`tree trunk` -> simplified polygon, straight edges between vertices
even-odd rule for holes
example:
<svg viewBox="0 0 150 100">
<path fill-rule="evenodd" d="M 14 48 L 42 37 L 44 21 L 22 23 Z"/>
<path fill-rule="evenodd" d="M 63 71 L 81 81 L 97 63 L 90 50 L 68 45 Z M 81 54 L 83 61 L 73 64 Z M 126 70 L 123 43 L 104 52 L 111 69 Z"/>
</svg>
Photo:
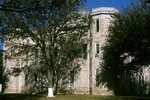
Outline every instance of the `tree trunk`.
<svg viewBox="0 0 150 100">
<path fill-rule="evenodd" d="M 56 80 L 56 84 L 55 91 L 55 95 L 57 95 L 58 87 L 58 80 Z"/>
<path fill-rule="evenodd" d="M 56 78 L 57 76 L 56 81 L 55 86 L 56 84 L 55 91 L 55 95 L 57 95 L 58 87 L 58 81 L 59 81 L 58 77 L 59 79 L 58 74 L 58 70 L 56 73 Z"/>
<path fill-rule="evenodd" d="M 52 70 L 48 70 L 48 96 L 46 97 L 54 97 L 53 92 L 53 71 Z"/>
</svg>

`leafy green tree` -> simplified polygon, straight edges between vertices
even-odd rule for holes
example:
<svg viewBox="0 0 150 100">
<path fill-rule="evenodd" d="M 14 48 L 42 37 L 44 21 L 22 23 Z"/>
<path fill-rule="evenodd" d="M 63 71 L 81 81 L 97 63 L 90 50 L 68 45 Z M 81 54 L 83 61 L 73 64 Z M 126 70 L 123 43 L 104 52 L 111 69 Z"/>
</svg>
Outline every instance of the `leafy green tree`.
<svg viewBox="0 0 150 100">
<path fill-rule="evenodd" d="M 35 11 L 39 9 L 45 9 L 48 7 L 42 4 L 46 3 L 50 5 L 48 6 L 51 6 L 53 2 L 53 5 L 58 7 L 59 5 L 60 7 L 61 3 L 65 3 L 67 0 L 62 1 L 60 0 L 46 0 L 41 2 L 40 0 L 20 0 L 22 1 L 18 0 L 1 0 L 0 3 L 0 11 L 13 12 L 21 12 L 19 13 L 24 12 L 31 11 Z"/>
<path fill-rule="evenodd" d="M 146 0 L 141 2 L 141 1 L 126 8 L 120 13 L 114 15 L 114 20 L 112 23 L 109 28 L 109 34 L 107 37 L 107 41 L 105 45 L 103 47 L 103 62 L 100 68 L 102 70 L 101 71 L 97 77 L 98 84 L 102 83 L 101 82 L 106 84 L 109 89 L 113 90 L 116 95 L 131 95 L 129 90 L 125 87 L 120 87 L 124 79 L 123 80 L 124 75 L 129 75 L 130 82 L 135 73 L 137 73 L 141 70 L 138 69 L 142 69 L 149 66 L 150 62 L 150 32 L 150 27 L 149 29 L 150 23 L 150 7 Z"/>
<path fill-rule="evenodd" d="M 37 73 L 41 72 L 47 74 L 48 84 L 48 88 L 52 89 L 54 81 L 56 78 L 55 76 L 57 75 L 57 79 L 60 80 L 58 75 L 62 70 L 62 74 L 65 73 L 71 73 L 69 72 L 75 69 L 79 69 L 79 67 L 72 67 L 69 65 L 72 65 L 76 61 L 75 59 L 79 58 L 82 50 L 81 48 L 85 41 L 86 37 L 85 33 L 86 33 L 88 28 L 87 17 L 80 11 L 85 0 L 47 0 L 35 2 L 33 1 L 34 4 L 33 7 L 38 5 L 38 8 L 35 10 L 26 9 L 23 8 L 26 5 L 26 2 L 22 2 L 22 5 L 17 5 L 20 7 L 24 9 L 25 10 L 18 11 L 18 9 L 9 12 L 5 10 L 5 16 L 6 16 L 3 22 L 4 22 L 6 27 L 4 28 L 2 32 L 7 42 L 8 43 L 6 43 L 9 49 L 12 53 L 10 58 L 15 59 L 16 57 L 23 58 L 21 59 L 29 58 L 28 60 L 33 62 L 34 63 L 29 62 L 30 66 L 24 63 L 25 67 L 21 69 L 26 71 L 24 72 L 29 72 L 28 69 L 31 69 L 31 73 L 35 73 L 35 80 L 37 80 Z M 17 69 L 13 71 L 15 72 L 19 72 L 21 71 Z M 29 8 L 32 7 L 28 0 Z M 48 93 L 48 96 L 53 96 L 53 94 Z M 22 1 L 19 1 L 15 3 L 19 3 Z M 16 60 L 17 64 L 18 60 Z"/>
<path fill-rule="evenodd" d="M 4 92 L 8 85 L 9 80 L 9 76 L 10 74 L 8 69 L 6 72 L 6 68 L 3 63 L 3 50 L 1 50 L 0 53 L 0 83 L 2 86 L 2 91 L 0 92 Z"/>
</svg>

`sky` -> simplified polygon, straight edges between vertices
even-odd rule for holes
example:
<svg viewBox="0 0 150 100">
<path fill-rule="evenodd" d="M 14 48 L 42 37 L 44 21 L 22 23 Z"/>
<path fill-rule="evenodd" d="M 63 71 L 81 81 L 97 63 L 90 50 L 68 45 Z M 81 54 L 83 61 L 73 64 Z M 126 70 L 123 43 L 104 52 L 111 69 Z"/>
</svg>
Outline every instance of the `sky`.
<svg viewBox="0 0 150 100">
<path fill-rule="evenodd" d="M 121 11 L 122 8 L 126 7 L 132 3 L 130 2 L 136 1 L 134 0 L 87 0 L 87 1 L 86 5 L 89 10 L 92 10 L 93 8 L 104 7 L 112 7 L 116 8 Z"/>
</svg>

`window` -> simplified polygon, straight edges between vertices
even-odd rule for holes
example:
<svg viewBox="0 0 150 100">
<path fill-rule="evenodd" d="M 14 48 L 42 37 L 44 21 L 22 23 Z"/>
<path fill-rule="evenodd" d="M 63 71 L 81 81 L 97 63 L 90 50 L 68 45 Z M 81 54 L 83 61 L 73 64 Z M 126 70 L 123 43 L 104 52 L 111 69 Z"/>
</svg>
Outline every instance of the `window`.
<svg viewBox="0 0 150 100">
<path fill-rule="evenodd" d="M 70 71 L 70 86 L 74 86 L 74 71 Z"/>
<path fill-rule="evenodd" d="M 99 48 L 99 44 L 96 44 L 96 52 L 95 57 L 99 57 L 99 51 L 100 53 Z"/>
<path fill-rule="evenodd" d="M 25 86 L 29 85 L 28 84 L 28 78 L 29 80 L 28 74 L 25 74 Z"/>
<path fill-rule="evenodd" d="M 99 19 L 97 19 L 96 22 L 96 32 L 99 32 Z"/>
<path fill-rule="evenodd" d="M 83 44 L 82 55 L 83 59 L 86 59 L 87 57 L 87 44 Z"/>
<path fill-rule="evenodd" d="M 36 74 L 34 74 L 34 81 L 36 82 L 38 78 L 38 75 Z"/>
<path fill-rule="evenodd" d="M 26 53 L 25 58 L 24 60 L 26 65 L 28 65 L 29 57 L 28 53 Z"/>
<path fill-rule="evenodd" d="M 96 44 L 96 53 L 99 54 L 99 44 Z"/>
</svg>

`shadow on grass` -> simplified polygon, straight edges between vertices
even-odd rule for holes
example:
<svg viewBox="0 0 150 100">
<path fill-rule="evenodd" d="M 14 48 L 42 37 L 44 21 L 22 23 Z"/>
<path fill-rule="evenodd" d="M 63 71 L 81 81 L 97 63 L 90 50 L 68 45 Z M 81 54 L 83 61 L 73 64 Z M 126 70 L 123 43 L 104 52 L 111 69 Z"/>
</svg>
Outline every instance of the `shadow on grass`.
<svg viewBox="0 0 150 100">
<path fill-rule="evenodd" d="M 0 94 L 0 100 L 150 100 L 150 97 L 144 97 L 128 96 L 99 96 L 97 95 L 98 96 L 92 95 L 56 95 L 56 97 L 54 98 L 47 98 L 46 95 L 39 95 L 23 94 Z"/>
<path fill-rule="evenodd" d="M 41 100 L 39 99 L 43 96 L 42 95 L 38 95 L 24 94 L 19 94 L 15 93 L 17 94 L 0 94 L 0 100 Z"/>
</svg>

